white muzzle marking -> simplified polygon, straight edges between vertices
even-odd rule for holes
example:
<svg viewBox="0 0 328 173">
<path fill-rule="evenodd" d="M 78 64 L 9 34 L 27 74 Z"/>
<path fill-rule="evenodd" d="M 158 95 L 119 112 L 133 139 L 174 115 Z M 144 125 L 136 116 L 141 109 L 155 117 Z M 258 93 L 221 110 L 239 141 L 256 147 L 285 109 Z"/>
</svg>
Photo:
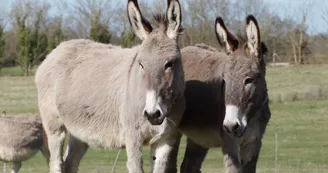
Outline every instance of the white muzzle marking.
<svg viewBox="0 0 328 173">
<path fill-rule="evenodd" d="M 157 95 L 155 90 L 149 90 L 151 91 L 147 91 L 146 96 L 146 104 L 144 110 L 145 111 L 150 114 L 155 113 L 157 110 L 160 111 L 161 115 L 166 115 L 168 110 L 167 106 L 163 104 L 162 99 L 159 97 Z"/>
<path fill-rule="evenodd" d="M 236 124 L 236 123 L 243 128 L 245 128 L 247 125 L 246 116 L 244 116 L 238 107 L 234 105 L 226 105 L 226 109 L 225 118 L 223 124 L 226 126 L 232 126 Z"/>
</svg>

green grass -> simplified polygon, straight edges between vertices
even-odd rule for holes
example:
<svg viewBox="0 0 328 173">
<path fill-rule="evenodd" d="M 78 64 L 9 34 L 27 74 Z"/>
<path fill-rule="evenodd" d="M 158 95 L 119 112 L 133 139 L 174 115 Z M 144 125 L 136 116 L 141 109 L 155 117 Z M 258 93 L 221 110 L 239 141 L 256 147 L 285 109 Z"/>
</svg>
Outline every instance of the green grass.
<svg viewBox="0 0 328 173">
<path fill-rule="evenodd" d="M 22 70 L 19 66 L 14 66 L 16 67 L 10 67 L 2 68 L 0 72 L 0 76 L 23 76 L 24 74 L 24 72 Z M 34 67 L 30 73 L 32 76 L 35 72 L 37 67 Z"/>
<path fill-rule="evenodd" d="M 23 74 L 23 72 L 19 66 L 15 66 L 17 67 L 8 67 L 2 68 L 0 72 L 0 76 L 22 76 Z"/>
<path fill-rule="evenodd" d="M 298 100 L 313 100 L 325 98 L 328 98 L 328 80 L 326 80 L 326 76 L 328 76 L 328 65 L 309 65 L 305 66 L 301 66 L 281 67 L 267 68 L 267 79 L 269 91 L 270 100 L 274 102 L 286 102 Z"/>
<path fill-rule="evenodd" d="M 8 114 L 29 113 L 33 113 L 37 112 L 37 97 L 35 85 L 34 81 L 34 77 L 0 77 L 0 111 L 5 110 L 6 110 Z"/>
<path fill-rule="evenodd" d="M 282 103 L 276 102 L 270 104 L 272 116 L 265 135 L 258 165 L 258 173 L 274 173 L 276 169 L 282 173 L 305 173 L 309 172 L 316 173 L 328 172 L 328 140 L 327 136 L 328 126 L 326 125 L 328 121 L 328 100 L 321 98 L 317 100 L 313 99 L 303 99 L 299 99 L 292 100 L 287 100 Z M 304 66 L 287 68 L 281 67 L 269 68 L 267 72 L 267 76 L 270 98 L 277 94 L 286 95 L 293 93 L 306 93 L 308 88 L 316 87 L 325 88 L 328 84 L 328 80 L 324 78 L 328 75 L 328 66 Z M 9 114 L 28 113 L 33 113 L 37 112 L 36 93 L 33 77 L 0 77 L 0 110 L 6 110 Z M 80 168 L 80 173 L 95 173 L 110 172 L 118 150 L 112 150 L 90 149 L 82 161 Z M 222 156 L 219 148 L 217 149 L 211 149 L 203 165 L 203 172 L 224 172 Z M 39 173 L 48 171 L 47 165 L 40 153 L 37 156 L 26 162 L 24 162 L 21 171 L 27 173 Z M 117 167 L 117 173 L 124 172 L 128 172 L 125 165 L 126 157 L 125 150 L 121 154 Z M 144 161 L 146 172 L 149 172 L 149 164 L 148 157 L 149 150 L 146 146 L 144 149 Z M 276 133 L 278 137 L 278 168 L 275 167 L 275 137 Z M 185 139 L 183 139 L 180 149 L 178 166 L 182 162 L 185 145 Z"/>
</svg>

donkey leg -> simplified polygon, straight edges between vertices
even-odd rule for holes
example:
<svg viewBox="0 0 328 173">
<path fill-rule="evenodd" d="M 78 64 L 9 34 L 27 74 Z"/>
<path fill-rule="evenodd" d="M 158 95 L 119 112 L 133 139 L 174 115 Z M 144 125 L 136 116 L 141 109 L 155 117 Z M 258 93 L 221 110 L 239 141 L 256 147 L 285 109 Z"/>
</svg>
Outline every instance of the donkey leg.
<svg viewBox="0 0 328 173">
<path fill-rule="evenodd" d="M 82 158 L 88 149 L 88 144 L 85 143 L 81 141 L 75 137 L 71 135 L 70 135 L 68 147 L 67 155 L 65 159 L 64 166 L 65 164 L 65 173 L 77 173 L 80 162 Z"/>
<path fill-rule="evenodd" d="M 62 173 L 63 171 L 63 166 L 62 151 L 65 135 L 65 131 L 66 130 L 62 129 L 61 130 L 53 132 L 49 131 L 48 134 L 48 143 L 50 154 L 49 165 L 50 169 L 50 173 Z"/>
<path fill-rule="evenodd" d="M 13 164 L 12 168 L 11 173 L 18 173 L 19 169 L 20 171 L 21 166 L 21 162 L 13 162 Z"/>
<path fill-rule="evenodd" d="M 242 167 L 243 173 L 256 173 L 256 168 L 259 155 L 262 144 L 261 139 L 256 139 L 251 142 L 244 145 L 241 145 L 240 151 Z"/>
<path fill-rule="evenodd" d="M 226 172 L 229 173 L 241 173 L 241 165 L 239 155 L 239 147 L 237 142 L 236 139 L 233 138 L 224 132 L 223 133 L 222 150 L 223 154 L 224 162 L 226 168 Z"/>
<path fill-rule="evenodd" d="M 187 144 L 183 161 L 180 168 L 180 172 L 183 173 L 201 173 L 201 167 L 204 160 L 207 154 L 208 150 L 208 148 L 204 148 L 201 146 L 192 141 L 191 139 L 187 138 Z"/>
<path fill-rule="evenodd" d="M 125 138 L 125 142 L 127 155 L 127 164 L 128 172 L 131 173 L 144 173 L 143 168 L 142 151 L 142 147 L 143 143 L 141 139 L 141 136 L 137 134 L 127 134 Z"/>
<path fill-rule="evenodd" d="M 51 173 L 62 173 L 63 171 L 63 167 L 62 150 L 64 142 L 66 131 L 65 127 L 64 126 L 56 116 L 57 115 L 49 115 L 49 113 L 40 111 L 41 113 L 43 126 L 48 138 L 48 146 L 50 154 L 49 164 L 50 172 Z"/>
<path fill-rule="evenodd" d="M 152 173 L 177 173 L 177 159 L 181 135 L 179 132 L 173 132 L 175 133 L 169 136 L 169 137 L 151 145 L 151 148 L 153 152 L 152 155 L 153 164 L 152 169 Z"/>
</svg>

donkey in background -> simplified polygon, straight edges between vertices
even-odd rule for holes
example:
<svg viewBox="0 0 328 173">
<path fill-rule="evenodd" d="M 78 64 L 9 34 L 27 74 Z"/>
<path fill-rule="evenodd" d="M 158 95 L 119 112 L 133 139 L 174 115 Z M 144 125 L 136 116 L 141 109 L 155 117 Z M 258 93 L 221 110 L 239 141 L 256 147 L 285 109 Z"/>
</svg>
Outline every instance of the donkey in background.
<svg viewBox="0 0 328 173">
<path fill-rule="evenodd" d="M 176 153 L 171 151 L 178 150 L 178 143 L 180 136 L 177 127 L 182 117 L 185 107 L 184 90 L 185 86 L 181 55 L 177 40 L 182 29 L 181 24 L 181 8 L 178 0 L 168 0 L 168 7 L 165 15 L 155 15 L 155 21 L 150 23 L 141 14 L 137 0 L 128 0 L 127 10 L 130 23 L 135 33 L 142 41 L 141 45 L 129 49 L 125 49 L 115 46 L 97 43 L 90 40 L 74 40 L 63 42 L 49 54 L 37 70 L 35 79 L 38 93 L 38 103 L 44 127 L 48 137 L 50 154 L 50 173 L 76 173 L 81 159 L 89 147 L 121 148 L 125 147 L 127 152 L 127 167 L 130 173 L 143 173 L 142 150 L 142 144 L 151 144 L 152 172 L 157 173 L 176 172 Z M 61 152 L 66 131 L 70 132 L 70 138 L 67 156 L 64 163 Z"/>
<path fill-rule="evenodd" d="M 6 173 L 6 162 L 12 162 L 13 166 L 10 173 L 17 173 L 21 167 L 21 162 L 28 160 L 32 157 L 40 150 L 45 158 L 49 161 L 49 154 L 47 148 L 47 138 L 44 133 L 40 117 L 36 115 L 18 115 L 14 116 L 6 117 L 6 113 L 4 110 L 2 113 L 2 117 L 0 117 L 0 125 L 1 129 L 0 138 L 0 160 L 4 162 L 3 172 Z"/>
<path fill-rule="evenodd" d="M 180 129 L 188 138 L 184 159 L 181 168 L 181 173 L 200 173 L 201 166 L 209 148 L 217 147 L 221 146 L 224 157 L 224 161 L 227 172 L 232 173 L 255 173 L 258 158 L 262 143 L 262 138 L 271 116 L 268 99 L 267 87 L 265 77 L 266 71 L 264 57 L 267 52 L 266 46 L 261 42 L 259 26 L 256 19 L 250 14 L 246 19 L 246 40 L 236 38 L 227 30 L 221 17 L 216 18 L 215 30 L 220 44 L 225 47 L 227 53 L 222 53 L 204 44 L 200 45 L 186 47 L 181 50 L 185 74 L 186 86 L 185 94 L 186 100 L 186 110 L 180 125 Z"/>
</svg>

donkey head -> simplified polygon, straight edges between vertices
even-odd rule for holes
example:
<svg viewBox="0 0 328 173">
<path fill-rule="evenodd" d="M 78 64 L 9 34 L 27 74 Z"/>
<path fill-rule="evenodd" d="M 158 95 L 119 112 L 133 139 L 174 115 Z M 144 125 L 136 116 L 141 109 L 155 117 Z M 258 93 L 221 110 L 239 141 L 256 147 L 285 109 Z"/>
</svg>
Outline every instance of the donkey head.
<svg viewBox="0 0 328 173">
<path fill-rule="evenodd" d="M 142 77 L 141 81 L 145 95 L 145 105 L 143 113 L 152 125 L 158 125 L 162 123 L 164 119 L 169 113 L 177 97 L 183 96 L 184 86 L 184 76 L 180 50 L 178 46 L 178 37 L 181 31 L 182 33 L 181 20 L 181 7 L 178 0 L 168 0 L 168 7 L 165 15 L 154 15 L 154 22 L 150 23 L 142 16 L 138 5 L 137 0 L 128 0 L 128 14 L 130 23 L 134 31 L 135 35 L 139 37 L 142 41 L 135 59 L 135 63 L 138 73 L 140 73 Z"/>
<path fill-rule="evenodd" d="M 226 28 L 221 17 L 217 18 L 215 27 L 217 36 L 221 45 L 225 47 L 227 55 L 231 58 L 226 63 L 223 71 L 224 87 L 225 103 L 226 107 L 225 112 L 225 116 L 223 124 L 224 130 L 231 135 L 238 137 L 241 137 L 245 131 L 248 123 L 257 113 L 261 109 L 263 101 L 267 98 L 267 91 L 265 77 L 265 66 L 264 57 L 267 53 L 267 49 L 264 43 L 261 42 L 260 37 L 260 30 L 257 21 L 254 16 L 250 15 L 246 18 L 246 39 L 236 39 Z"/>
</svg>

